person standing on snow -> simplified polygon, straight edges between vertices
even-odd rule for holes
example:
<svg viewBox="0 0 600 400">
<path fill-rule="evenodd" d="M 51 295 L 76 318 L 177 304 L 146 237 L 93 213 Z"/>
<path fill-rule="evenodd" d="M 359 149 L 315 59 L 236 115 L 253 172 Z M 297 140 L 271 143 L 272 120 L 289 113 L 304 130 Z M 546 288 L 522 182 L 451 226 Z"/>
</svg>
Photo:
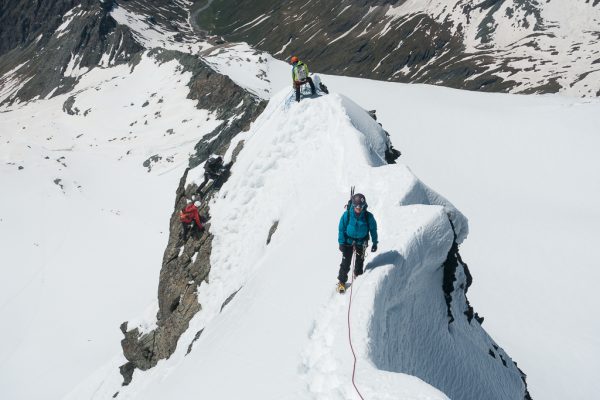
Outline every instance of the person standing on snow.
<svg viewBox="0 0 600 400">
<path fill-rule="evenodd" d="M 296 100 L 298 103 L 300 100 L 300 89 L 303 84 L 308 83 L 310 84 L 312 96 L 316 94 L 316 89 L 312 79 L 309 75 L 309 71 L 307 65 L 300 61 L 297 56 L 292 56 L 290 61 L 292 65 L 292 72 L 293 86 L 295 90 Z"/>
<path fill-rule="evenodd" d="M 339 249 L 342 253 L 342 259 L 339 270 L 338 279 L 337 292 L 344 293 L 353 254 L 356 253 L 354 272 L 354 276 L 360 276 L 363 272 L 363 265 L 365 254 L 365 250 L 368 246 L 369 236 L 373 239 L 373 244 L 370 251 L 374 252 L 377 251 L 378 238 L 376 221 L 373 215 L 367 211 L 367 205 L 365 196 L 359 193 L 353 195 L 346 210 L 340 220 L 338 230 L 338 237 Z"/>
<path fill-rule="evenodd" d="M 203 229 L 199 214 L 199 209 L 201 205 L 201 201 L 196 201 L 189 204 L 180 212 L 180 222 L 182 223 L 183 233 L 183 240 L 187 242 L 188 235 L 190 231 L 196 228 L 198 233 Z"/>
</svg>

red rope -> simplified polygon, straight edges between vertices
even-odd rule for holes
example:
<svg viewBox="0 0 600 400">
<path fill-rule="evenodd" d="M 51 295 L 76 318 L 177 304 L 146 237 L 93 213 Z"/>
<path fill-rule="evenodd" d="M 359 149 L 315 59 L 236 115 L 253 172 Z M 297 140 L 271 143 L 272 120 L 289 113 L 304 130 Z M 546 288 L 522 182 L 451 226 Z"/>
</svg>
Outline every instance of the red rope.
<svg viewBox="0 0 600 400">
<path fill-rule="evenodd" d="M 355 352 L 353 347 L 351 334 L 350 321 L 350 316 L 352 301 L 352 296 L 354 276 L 354 270 L 356 254 L 353 255 L 352 270 L 352 279 L 350 283 L 350 294 L 348 310 L 347 316 L 348 328 L 348 334 L 349 342 L 353 357 L 354 358 L 352 374 L 352 383 L 356 391 L 360 398 L 360 399 L 364 400 L 364 398 L 357 387 L 355 382 L 356 364 L 357 360 Z"/>
</svg>

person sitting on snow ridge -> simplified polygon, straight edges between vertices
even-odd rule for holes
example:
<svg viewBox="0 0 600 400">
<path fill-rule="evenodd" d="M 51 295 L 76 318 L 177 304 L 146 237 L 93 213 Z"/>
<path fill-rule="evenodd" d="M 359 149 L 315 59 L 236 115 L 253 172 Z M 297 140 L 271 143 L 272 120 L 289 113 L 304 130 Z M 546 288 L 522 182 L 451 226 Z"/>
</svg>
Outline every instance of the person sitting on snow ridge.
<svg viewBox="0 0 600 400">
<path fill-rule="evenodd" d="M 312 79 L 309 75 L 309 71 L 307 65 L 300 61 L 297 56 L 292 56 L 290 61 L 292 65 L 292 72 L 293 86 L 295 90 L 296 100 L 298 103 L 300 100 L 300 89 L 302 85 L 308 82 L 311 88 L 312 95 L 316 95 L 316 89 Z"/>
<path fill-rule="evenodd" d="M 196 201 L 185 206 L 180 213 L 180 222 L 182 223 L 183 233 L 183 240 L 187 242 L 188 235 L 190 231 L 196 229 L 198 234 L 204 228 L 200 220 L 199 211 L 200 205 L 201 207 L 201 202 L 196 200 Z"/>
<path fill-rule="evenodd" d="M 342 253 L 342 259 L 339 270 L 337 291 L 341 293 L 345 292 L 345 285 L 347 281 L 353 253 L 356 253 L 354 272 L 354 276 L 360 276 L 363 272 L 363 265 L 366 247 L 368 247 L 369 235 L 372 237 L 373 243 L 371 250 L 373 252 L 377 251 L 378 238 L 376 221 L 373 215 L 367 211 L 367 205 L 365 196 L 359 193 L 353 195 L 346 210 L 340 220 L 338 230 L 338 237 L 339 249 Z"/>
</svg>

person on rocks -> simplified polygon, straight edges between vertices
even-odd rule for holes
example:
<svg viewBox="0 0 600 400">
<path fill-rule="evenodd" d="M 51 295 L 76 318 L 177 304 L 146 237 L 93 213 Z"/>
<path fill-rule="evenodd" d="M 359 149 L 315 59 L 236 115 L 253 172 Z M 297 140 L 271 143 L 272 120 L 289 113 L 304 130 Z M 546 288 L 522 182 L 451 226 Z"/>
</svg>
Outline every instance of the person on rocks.
<svg viewBox="0 0 600 400">
<path fill-rule="evenodd" d="M 200 219 L 199 210 L 201 202 L 197 200 L 186 205 L 180 213 L 180 221 L 182 225 L 183 233 L 183 240 L 186 241 L 190 232 L 197 235 L 203 230 L 203 226 Z"/>
<path fill-rule="evenodd" d="M 201 193 L 203 189 L 212 178 L 213 182 L 213 187 L 218 188 L 226 181 L 229 176 L 229 172 L 233 162 L 230 162 L 224 165 L 224 161 L 222 157 L 218 155 L 211 155 L 207 160 L 204 165 L 204 181 L 200 185 L 196 191 L 196 193 Z"/>
<path fill-rule="evenodd" d="M 368 246 L 369 238 L 372 238 L 373 244 L 370 251 L 374 252 L 377 251 L 378 238 L 376 221 L 373 215 L 367 211 L 367 205 L 365 196 L 362 193 L 353 194 L 346 210 L 340 220 L 338 230 L 338 237 L 339 249 L 342 253 L 342 259 L 339 270 L 338 279 L 337 291 L 341 293 L 345 292 L 346 284 L 351 265 L 353 254 L 356 254 L 354 269 L 353 273 L 355 277 L 363 274 L 363 266 L 365 255 L 365 250 Z"/>
<path fill-rule="evenodd" d="M 310 86 L 312 95 L 316 95 L 316 89 L 314 83 L 312 79 L 309 75 L 309 71 L 307 65 L 301 61 L 296 56 L 292 56 L 290 61 L 292 65 L 292 72 L 293 86 L 295 91 L 296 101 L 299 102 L 300 100 L 300 90 L 302 85 L 308 83 Z"/>
</svg>

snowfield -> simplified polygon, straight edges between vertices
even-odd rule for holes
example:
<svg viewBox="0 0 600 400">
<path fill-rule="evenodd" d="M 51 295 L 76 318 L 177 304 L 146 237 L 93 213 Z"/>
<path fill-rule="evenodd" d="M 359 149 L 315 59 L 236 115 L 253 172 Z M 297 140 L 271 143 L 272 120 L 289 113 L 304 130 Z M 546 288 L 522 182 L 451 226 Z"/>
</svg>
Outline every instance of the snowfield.
<svg viewBox="0 0 600 400">
<path fill-rule="evenodd" d="M 0 198 L 0 243 L 1 249 L 0 310 L 6 323 L 0 334 L 0 397 L 7 399 L 59 399 L 105 362 L 107 355 L 117 355 L 122 334 L 118 328 L 122 322 L 138 315 L 155 300 L 156 289 L 162 254 L 168 238 L 168 220 L 172 212 L 174 192 L 196 142 L 220 123 L 206 111 L 195 109 L 196 102 L 187 98 L 190 74 L 181 72 L 177 61 L 158 65 L 152 58 L 145 57 L 133 70 L 128 66 L 94 70 L 85 75 L 73 93 L 72 115 L 62 108 L 69 95 L 16 106 L 14 110 L 0 112 L 0 176 L 3 194 Z M 145 167 L 143 163 L 155 154 L 159 157 Z"/>
<path fill-rule="evenodd" d="M 519 364 L 528 377 L 529 390 L 534 399 L 595 398 L 600 389 L 596 376 L 600 368 L 600 320 L 591 317 L 600 303 L 600 295 L 595 285 L 600 281 L 600 263 L 596 260 L 595 247 L 600 241 L 600 158 L 596 155 L 600 144 L 600 101 L 596 99 L 578 99 L 555 95 L 533 96 L 476 93 L 423 85 L 406 85 L 340 77 L 327 76 L 323 78 L 330 88 L 347 94 L 367 109 L 376 109 L 379 120 L 390 134 L 395 147 L 403 152 L 402 160 L 428 185 L 451 200 L 469 219 L 470 236 L 461 247 L 462 256 L 475 278 L 468 297 L 475 308 L 485 319 L 483 326 Z"/>
<path fill-rule="evenodd" d="M 211 232 L 214 236 L 209 283 L 199 287 L 199 300 L 203 308 L 191 322 L 174 355 L 148 372 L 135 372 L 132 384 L 119 389 L 118 363 L 107 369 L 108 375 L 98 373 L 67 398 L 102 399 L 118 391 L 121 399 L 185 398 L 200 385 L 202 394 L 212 399 L 251 398 L 322 399 L 358 399 L 351 384 L 352 356 L 348 341 L 346 320 L 349 296 L 341 296 L 334 291 L 340 254 L 337 248 L 337 225 L 352 183 L 371 200 L 370 209 L 377 217 L 381 242 L 376 257 L 368 261 L 367 272 L 354 283 L 355 303 L 351 326 L 357 359 L 357 385 L 368 398 L 387 399 L 401 394 L 407 399 L 447 399 L 443 394 L 416 377 L 400 374 L 409 370 L 416 376 L 426 377 L 427 382 L 464 399 L 523 397 L 525 389 L 517 370 L 505 353 L 499 350 L 508 366 L 487 353 L 496 346 L 474 320 L 470 325 L 463 314 L 466 309 L 463 290 L 464 277 L 457 280 L 453 302 L 458 320 L 448 329 L 445 300 L 441 289 L 442 267 L 456 235 L 461 242 L 467 234 L 467 220 L 451 204 L 421 183 L 405 165 L 387 165 L 384 160 L 387 139 L 382 128 L 362 109 L 345 96 L 333 94 L 297 103 L 286 102 L 289 96 L 287 89 L 277 94 L 250 131 L 238 137 L 245 145 L 232 169 L 232 176 L 211 203 Z M 201 166 L 189 173 L 187 181 L 202 181 Z M 268 232 L 275 221 L 279 224 L 270 244 L 266 244 Z M 235 298 L 222 310 L 223 303 L 235 292 Z M 466 387 L 461 377 L 468 377 L 474 384 Z"/>
<path fill-rule="evenodd" d="M 0 307 L 11 327 L 0 332 L 1 397 L 16 399 L 110 399 L 119 391 L 118 399 L 210 398 L 357 399 L 351 383 L 352 361 L 346 322 L 349 297 L 333 293 L 341 253 L 337 249 L 337 224 L 352 185 L 365 194 L 381 230 L 379 252 L 368 256 L 366 273 L 354 283 L 350 326 L 357 358 L 356 384 L 367 399 L 432 399 L 463 398 L 460 367 L 476 368 L 480 385 L 473 398 L 523 398 L 508 353 L 528 376 L 529 389 L 534 399 L 594 398 L 600 389 L 596 376 L 600 368 L 600 322 L 593 317 L 600 302 L 595 285 L 600 277 L 593 246 L 599 242 L 600 162 L 595 153 L 600 144 L 600 102 L 556 96 L 523 96 L 474 93 L 421 85 L 407 85 L 331 76 L 322 77 L 334 95 L 293 103 L 284 100 L 290 84 L 289 66 L 263 55 L 255 70 L 242 62 L 250 50 L 242 45 L 204 54 L 211 64 L 240 82 L 246 81 L 256 95 L 272 98 L 269 106 L 248 132 L 238 136 L 226 157 L 241 139 L 245 143 L 229 180 L 211 204 L 211 231 L 214 235 L 210 283 L 200 287 L 201 310 L 180 340 L 176 354 L 148 372 L 135 371 L 132 385 L 122 388 L 119 323 L 128 320 L 148 327 L 152 324 L 159 270 L 175 188 L 195 143 L 219 123 L 186 99 L 188 78 L 174 62 L 158 65 L 147 56 L 132 72 L 126 67 L 92 70 L 83 76 L 70 107 L 62 108 L 68 96 L 37 101 L 0 114 L 0 176 L 7 195 L 0 197 L 0 241 L 2 248 Z M 487 318 L 483 326 L 506 352 L 498 352 L 510 367 L 487 354 L 495 342 L 476 325 L 458 319 L 448 331 L 439 268 L 452 244 L 453 234 L 447 215 L 451 215 L 465 259 L 475 279 L 468 295 L 475 310 Z M 396 148 L 404 153 L 397 166 L 382 162 L 384 134 L 362 109 L 374 109 Z M 429 187 L 449 198 L 470 219 L 468 240 L 466 217 Z M 275 220 L 279 225 L 269 245 L 265 241 Z M 189 180 L 201 180 L 201 168 L 190 171 Z M 184 355 L 200 329 L 202 333 L 188 356 Z M 454 304 L 459 308 L 462 292 L 457 287 Z M 237 291 L 232 301 L 220 312 L 224 300 Z"/>
</svg>

